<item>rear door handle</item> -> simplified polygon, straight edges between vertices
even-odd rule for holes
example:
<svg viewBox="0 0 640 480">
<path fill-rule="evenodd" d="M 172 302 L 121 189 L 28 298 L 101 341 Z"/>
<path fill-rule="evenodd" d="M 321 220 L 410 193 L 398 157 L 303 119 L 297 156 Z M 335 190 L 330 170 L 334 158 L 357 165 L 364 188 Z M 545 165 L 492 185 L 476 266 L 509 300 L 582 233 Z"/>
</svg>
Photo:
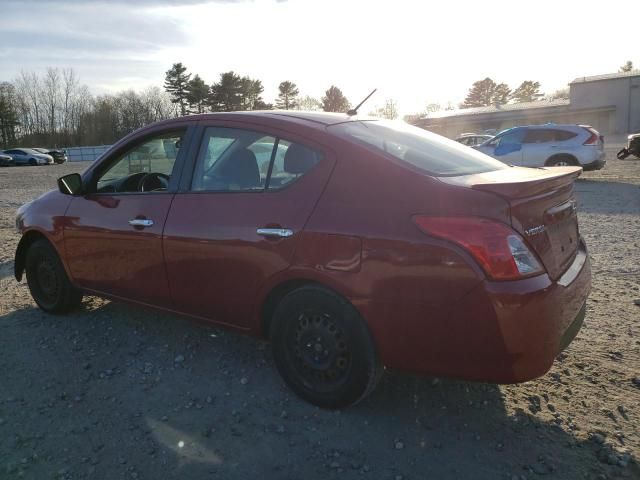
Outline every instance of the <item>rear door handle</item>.
<svg viewBox="0 0 640 480">
<path fill-rule="evenodd" d="M 135 218 L 137 219 L 132 219 L 128 221 L 129 225 L 136 227 L 149 227 L 153 226 L 154 222 L 152 220 L 148 219 L 143 219 Z"/>
<path fill-rule="evenodd" d="M 293 230 L 289 229 L 279 228 L 258 228 L 256 232 L 259 235 L 267 237 L 272 237 L 285 238 L 290 237 L 294 234 Z"/>
</svg>

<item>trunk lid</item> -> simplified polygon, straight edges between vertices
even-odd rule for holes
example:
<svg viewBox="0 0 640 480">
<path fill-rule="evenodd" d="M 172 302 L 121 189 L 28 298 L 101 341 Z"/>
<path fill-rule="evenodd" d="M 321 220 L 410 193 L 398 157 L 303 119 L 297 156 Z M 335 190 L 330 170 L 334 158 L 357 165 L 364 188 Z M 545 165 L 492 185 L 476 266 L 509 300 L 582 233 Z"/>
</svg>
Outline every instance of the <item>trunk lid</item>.
<svg viewBox="0 0 640 480">
<path fill-rule="evenodd" d="M 574 190 L 574 181 L 581 174 L 582 168 L 575 167 L 529 168 L 513 167 L 510 168 L 472 175 L 453 177 L 439 177 L 439 180 L 449 184 L 493 193 L 505 199 L 510 204 L 511 223 L 514 230 L 521 234 L 543 263 L 551 278 L 558 279 L 574 259 L 579 245 L 579 237 Z"/>
</svg>

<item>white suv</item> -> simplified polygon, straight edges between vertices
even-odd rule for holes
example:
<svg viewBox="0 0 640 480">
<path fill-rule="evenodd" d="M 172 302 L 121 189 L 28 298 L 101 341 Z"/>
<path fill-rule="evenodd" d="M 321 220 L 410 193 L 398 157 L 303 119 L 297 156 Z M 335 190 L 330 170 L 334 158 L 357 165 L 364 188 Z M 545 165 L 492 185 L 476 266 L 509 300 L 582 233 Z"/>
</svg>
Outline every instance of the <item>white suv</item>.
<svg viewBox="0 0 640 480">
<path fill-rule="evenodd" d="M 604 148 L 604 137 L 591 127 L 584 125 L 554 125 L 545 125 L 516 127 L 503 131 L 490 140 L 480 145 L 473 147 L 507 164 L 529 167 L 556 166 L 564 166 L 569 165 L 582 166 L 584 170 L 593 170 L 603 168 L 606 162 Z"/>
</svg>

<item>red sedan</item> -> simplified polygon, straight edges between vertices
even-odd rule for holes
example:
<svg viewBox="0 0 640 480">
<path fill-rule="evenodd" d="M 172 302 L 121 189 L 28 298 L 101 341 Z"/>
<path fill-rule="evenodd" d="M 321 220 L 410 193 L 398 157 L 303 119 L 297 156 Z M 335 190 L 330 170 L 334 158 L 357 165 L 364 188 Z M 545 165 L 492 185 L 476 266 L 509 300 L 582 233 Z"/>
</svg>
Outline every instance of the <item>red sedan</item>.
<svg viewBox="0 0 640 480">
<path fill-rule="evenodd" d="M 59 178 L 59 187 L 19 209 L 16 224 L 22 236 L 15 256 L 15 276 L 20 281 L 24 271 L 34 300 L 45 312 L 60 313 L 76 307 L 86 293 L 171 311 L 270 339 L 275 362 L 286 383 L 302 398 L 324 407 L 343 407 L 361 400 L 373 389 L 385 366 L 427 374 L 503 383 L 522 382 L 544 374 L 580 329 L 590 288 L 590 266 L 585 245 L 579 234 L 573 183 L 582 170 L 578 167 L 530 168 L 511 167 L 458 143 L 405 124 L 322 113 L 250 112 L 191 116 L 155 124 L 128 135 L 82 173 Z"/>
</svg>

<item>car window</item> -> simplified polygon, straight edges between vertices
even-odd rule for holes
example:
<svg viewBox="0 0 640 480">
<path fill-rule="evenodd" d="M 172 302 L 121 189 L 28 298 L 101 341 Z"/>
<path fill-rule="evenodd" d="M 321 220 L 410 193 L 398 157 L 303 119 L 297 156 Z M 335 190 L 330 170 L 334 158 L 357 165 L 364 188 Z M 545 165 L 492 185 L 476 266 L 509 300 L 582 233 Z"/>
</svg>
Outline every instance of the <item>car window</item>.
<svg viewBox="0 0 640 480">
<path fill-rule="evenodd" d="M 564 141 L 569 140 L 577 136 L 577 133 L 566 130 L 554 130 L 553 133 L 555 142 L 556 141 Z"/>
<path fill-rule="evenodd" d="M 486 155 L 474 149 L 468 148 L 456 141 L 450 140 L 426 130 L 397 121 L 369 120 L 365 121 L 351 121 L 332 125 L 328 128 L 345 138 L 369 146 L 386 153 L 423 171 L 434 176 L 451 176 L 472 174 L 508 168 L 505 164 Z"/>
<path fill-rule="evenodd" d="M 542 143 L 546 143 L 554 141 L 554 131 L 549 129 L 530 129 L 526 131 L 523 143 L 532 143 L 537 144 Z"/>
<path fill-rule="evenodd" d="M 218 127 L 211 127 L 206 129 L 202 142 L 192 181 L 192 190 L 201 191 L 262 191 L 265 187 L 268 174 L 268 168 L 276 141 L 275 137 L 266 136 L 262 133 L 241 129 Z"/>
<path fill-rule="evenodd" d="M 507 132 L 502 135 L 498 140 L 497 145 L 502 145 L 521 144 L 523 141 L 525 133 L 523 129 L 515 129 Z"/>
<path fill-rule="evenodd" d="M 241 129 L 218 127 L 210 127 L 206 131 L 202 141 L 200 152 L 192 181 L 192 191 L 255 191 L 274 190 L 285 186 L 303 175 L 319 162 L 321 155 L 317 152 L 304 146 L 258 132 Z"/>
<path fill-rule="evenodd" d="M 315 150 L 298 143 L 294 143 L 282 139 L 278 143 L 278 148 L 275 156 L 272 170 L 268 186 L 269 191 L 281 188 L 293 182 L 311 170 L 315 165 L 319 163 L 322 157 L 321 153 Z"/>
<path fill-rule="evenodd" d="M 97 182 L 97 192 L 139 192 L 143 193 L 163 191 L 167 189 L 184 135 L 184 130 L 160 134 L 146 139 L 116 158 L 99 176 Z"/>
</svg>

